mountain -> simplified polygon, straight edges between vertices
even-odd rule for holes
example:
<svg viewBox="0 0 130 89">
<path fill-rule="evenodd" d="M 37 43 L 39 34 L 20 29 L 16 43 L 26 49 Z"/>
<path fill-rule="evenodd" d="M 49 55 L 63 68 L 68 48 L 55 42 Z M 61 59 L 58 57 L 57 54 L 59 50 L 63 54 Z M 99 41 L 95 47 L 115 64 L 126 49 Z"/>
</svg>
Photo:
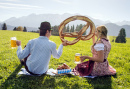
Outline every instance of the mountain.
<svg viewBox="0 0 130 89">
<path fill-rule="evenodd" d="M 41 14 L 37 15 L 35 14 L 31 14 L 27 16 L 25 16 L 18 18 L 13 17 L 9 19 L 8 19 L 2 23 L 6 22 L 5 23 L 8 25 L 7 28 L 8 29 L 12 30 L 14 27 L 23 26 L 24 28 L 24 25 L 27 29 L 27 31 L 33 31 L 31 30 L 35 31 L 38 30 L 38 26 L 39 27 L 41 22 L 46 21 L 50 22 L 52 26 L 59 25 L 60 25 L 60 23 L 66 19 L 71 16 L 77 15 L 81 15 L 79 14 L 72 14 L 66 13 L 61 15 L 57 14 Z M 105 25 L 108 29 L 108 35 L 115 36 L 117 36 L 119 32 L 119 31 L 121 28 L 125 28 L 126 32 L 126 36 L 129 37 L 130 37 L 130 27 L 129 23 L 130 25 L 129 21 L 124 21 L 121 23 L 122 22 L 118 23 L 112 23 L 109 21 L 104 21 L 97 19 L 95 19 L 89 16 L 85 15 L 83 15 L 89 18 L 94 22 L 95 26 L 101 25 Z M 75 25 L 75 27 L 78 23 L 78 25 L 81 24 L 86 24 L 86 22 L 84 21 L 77 20 L 69 22 L 69 26 Z"/>
<path fill-rule="evenodd" d="M 77 15 L 81 15 L 79 14 L 70 14 L 66 13 L 61 15 L 57 14 L 41 14 L 37 15 L 35 14 L 31 14 L 27 16 L 25 16 L 18 18 L 13 17 L 9 19 L 8 19 L 5 21 L 3 21 L 9 25 L 16 26 L 24 26 L 33 27 L 37 27 L 35 28 L 39 27 L 41 22 L 45 21 L 49 21 L 53 27 L 55 25 L 61 25 L 59 24 L 67 18 L 71 16 Z M 89 17 L 96 25 L 100 25 L 107 22 L 99 20 L 98 19 L 94 19 L 88 16 L 86 17 Z M 83 22 L 82 20 L 81 25 Z M 76 24 L 76 22 L 73 23 Z"/>
<path fill-rule="evenodd" d="M 108 31 L 108 35 L 111 36 L 118 36 L 119 32 L 121 28 L 125 28 L 126 33 L 126 37 L 130 37 L 130 25 L 127 25 L 119 26 L 113 23 L 108 23 L 104 25 L 107 27 Z"/>
<path fill-rule="evenodd" d="M 118 26 L 126 25 L 130 25 L 130 21 L 124 21 L 120 22 L 116 22 L 115 24 L 120 25 Z"/>
</svg>

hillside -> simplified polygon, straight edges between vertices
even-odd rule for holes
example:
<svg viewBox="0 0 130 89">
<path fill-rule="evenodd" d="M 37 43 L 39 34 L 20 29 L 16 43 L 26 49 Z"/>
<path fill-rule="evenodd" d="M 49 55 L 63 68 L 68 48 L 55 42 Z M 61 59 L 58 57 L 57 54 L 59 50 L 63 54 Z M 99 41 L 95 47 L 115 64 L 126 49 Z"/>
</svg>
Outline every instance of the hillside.
<svg viewBox="0 0 130 89">
<path fill-rule="evenodd" d="M 116 76 L 111 76 L 97 77 L 93 79 L 89 78 L 83 78 L 78 76 L 68 75 L 51 76 L 47 75 L 43 76 L 30 76 L 18 75 L 18 73 L 23 66 L 21 66 L 18 58 L 16 53 L 17 49 L 11 49 L 10 44 L 10 37 L 16 36 L 18 40 L 22 40 L 22 49 L 26 45 L 29 40 L 40 36 L 36 33 L 25 32 L 13 31 L 6 31 L 0 30 L 1 35 L 0 40 L 0 89 L 48 89 L 87 89 L 129 89 L 130 87 L 130 74 L 129 76 L 130 70 L 130 66 L 129 68 L 130 63 L 129 58 L 130 60 L 130 38 L 126 38 L 129 42 L 125 44 L 111 42 L 112 48 L 110 53 L 108 57 L 109 64 L 115 68 L 117 72 Z M 60 65 L 64 63 L 68 65 L 73 69 L 76 65 L 74 62 L 75 53 L 82 53 L 82 55 L 87 55 L 92 56 L 91 51 L 90 49 L 92 44 L 92 40 L 87 40 L 89 41 L 80 41 L 74 45 L 66 46 L 63 48 L 63 52 L 60 58 L 56 59 L 51 56 L 51 59 L 49 63 L 49 68 L 53 68 L 55 69 Z M 61 43 L 59 36 L 51 36 L 50 39 L 56 43 L 57 47 L 58 48 Z M 74 38 L 70 38 L 67 40 L 74 40 Z M 113 37 L 109 37 L 110 41 Z M 87 60 L 88 59 L 84 60 L 87 61 Z"/>
</svg>

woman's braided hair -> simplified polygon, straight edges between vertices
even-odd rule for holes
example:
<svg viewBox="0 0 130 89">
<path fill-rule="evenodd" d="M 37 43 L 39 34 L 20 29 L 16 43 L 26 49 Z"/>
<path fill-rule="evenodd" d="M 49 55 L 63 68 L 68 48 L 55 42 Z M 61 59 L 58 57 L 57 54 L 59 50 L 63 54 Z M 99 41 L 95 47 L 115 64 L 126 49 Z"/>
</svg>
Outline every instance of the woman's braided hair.
<svg viewBox="0 0 130 89">
<path fill-rule="evenodd" d="M 108 30 L 107 29 L 104 25 L 99 26 L 97 28 L 97 32 L 98 30 L 99 34 L 96 41 L 92 46 L 93 49 L 94 46 L 102 35 L 106 37 L 107 37 Z"/>
</svg>

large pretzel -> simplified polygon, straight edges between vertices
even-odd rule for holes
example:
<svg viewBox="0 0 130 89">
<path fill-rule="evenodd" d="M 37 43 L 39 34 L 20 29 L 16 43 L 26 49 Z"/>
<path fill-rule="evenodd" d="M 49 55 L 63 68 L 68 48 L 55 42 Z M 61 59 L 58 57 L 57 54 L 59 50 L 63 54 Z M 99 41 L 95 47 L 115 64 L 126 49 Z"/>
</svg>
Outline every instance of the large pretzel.
<svg viewBox="0 0 130 89">
<path fill-rule="evenodd" d="M 64 39 L 64 37 L 76 37 L 76 39 L 72 41 L 69 41 L 68 40 L 67 45 L 72 45 L 76 43 L 81 39 L 82 40 L 87 40 L 91 39 L 94 35 L 95 31 L 95 25 L 94 24 L 88 17 L 76 15 L 77 16 L 73 16 L 66 19 L 60 24 L 59 29 L 59 35 L 62 42 L 67 41 L 67 40 Z M 63 34 L 63 29 L 67 23 L 71 22 L 69 21 L 74 21 L 75 20 L 82 20 L 87 22 L 87 24 L 78 32 L 64 33 Z M 83 33 L 87 30 L 90 25 L 90 33 L 88 35 L 82 36 Z"/>
</svg>

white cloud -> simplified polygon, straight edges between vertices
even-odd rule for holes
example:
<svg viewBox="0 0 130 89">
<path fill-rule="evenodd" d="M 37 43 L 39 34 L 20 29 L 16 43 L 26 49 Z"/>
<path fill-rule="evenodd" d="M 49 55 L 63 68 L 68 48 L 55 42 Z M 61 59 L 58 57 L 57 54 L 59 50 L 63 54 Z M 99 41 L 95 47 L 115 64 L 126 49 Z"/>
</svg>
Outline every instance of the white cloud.
<svg viewBox="0 0 130 89">
<path fill-rule="evenodd" d="M 12 1 L 16 2 L 17 1 L 21 1 L 19 0 L 4 0 L 7 1 Z"/>
<path fill-rule="evenodd" d="M 13 8 L 13 7 L 1 6 L 0 4 L 0 8 Z"/>
<path fill-rule="evenodd" d="M 17 8 L 15 7 L 11 6 L 13 7 L 7 6 L 0 6 L 0 8 L 6 9 Z M 33 8 L 29 8 L 20 7 L 18 8 L 16 9 L 31 9 Z"/>
<path fill-rule="evenodd" d="M 24 9 L 42 9 L 43 7 L 36 6 L 28 5 L 20 4 L 8 3 L 0 3 L 0 8 L 6 8 L 4 9 L 9 8 Z"/>
<path fill-rule="evenodd" d="M 65 0 L 53 0 L 53 1 L 64 4 L 70 4 L 70 2 L 66 2 Z"/>
</svg>

